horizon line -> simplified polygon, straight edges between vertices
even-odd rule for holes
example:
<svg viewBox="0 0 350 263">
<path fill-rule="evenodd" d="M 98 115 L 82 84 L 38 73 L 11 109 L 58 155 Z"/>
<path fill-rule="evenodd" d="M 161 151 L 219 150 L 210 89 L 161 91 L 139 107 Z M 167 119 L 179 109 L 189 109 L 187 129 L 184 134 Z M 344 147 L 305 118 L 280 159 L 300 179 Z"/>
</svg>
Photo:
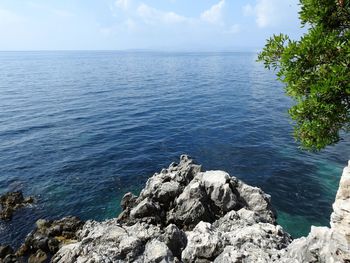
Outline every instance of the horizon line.
<svg viewBox="0 0 350 263">
<path fill-rule="evenodd" d="M 251 50 L 240 50 L 236 49 L 228 50 L 230 49 L 206 50 L 202 50 L 182 49 L 177 50 L 175 49 L 30 49 L 26 50 L 22 49 L 24 50 L 0 50 L 0 52 L 148 52 L 171 53 L 177 53 L 175 52 L 182 53 L 226 53 L 255 53 L 259 52 L 259 49 Z"/>
</svg>

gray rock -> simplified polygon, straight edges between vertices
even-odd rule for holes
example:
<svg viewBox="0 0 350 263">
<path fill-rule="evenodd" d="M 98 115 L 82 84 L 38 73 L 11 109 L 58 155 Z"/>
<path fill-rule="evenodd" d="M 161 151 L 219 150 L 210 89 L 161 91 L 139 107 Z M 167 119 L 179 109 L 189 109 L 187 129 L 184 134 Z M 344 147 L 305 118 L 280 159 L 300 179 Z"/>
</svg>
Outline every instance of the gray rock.
<svg viewBox="0 0 350 263">
<path fill-rule="evenodd" d="M 76 242 L 63 246 L 53 258 L 53 262 L 99 262 L 210 262 L 215 260 L 220 254 L 223 259 L 225 254 L 221 255 L 227 247 L 235 247 L 235 252 L 231 248 L 229 254 L 235 253 L 238 258 L 253 251 L 262 256 L 264 249 L 270 249 L 271 253 L 281 247 L 285 247 L 291 238 L 275 225 L 275 216 L 270 204 L 269 197 L 259 189 L 251 187 L 221 171 L 213 171 L 201 172 L 201 167 L 195 164 L 188 156 L 182 155 L 179 163 L 173 163 L 167 168 L 149 178 L 144 188 L 138 197 L 128 192 L 123 198 L 121 204 L 123 211 L 117 219 L 100 222 L 88 221 L 78 233 Z M 255 243 L 250 240 L 256 239 Z M 270 255 L 269 251 L 266 256 Z"/>
<path fill-rule="evenodd" d="M 137 198 L 138 197 L 133 194 L 129 192 L 127 193 L 126 193 L 123 197 L 121 201 L 121 206 L 123 210 L 127 210 L 125 209 L 130 208 L 134 207 L 134 206 Z"/>
<path fill-rule="evenodd" d="M 236 195 L 232 191 L 230 183 L 230 177 L 227 173 L 220 171 L 209 171 L 204 173 L 199 174 L 198 177 L 201 177 L 200 180 L 203 184 L 205 188 L 207 194 L 217 208 L 222 214 L 232 210 L 237 206 L 238 202 Z"/>
<path fill-rule="evenodd" d="M 157 240 L 152 240 L 146 244 L 145 250 L 143 254 L 143 262 L 148 263 L 158 263 L 162 262 L 163 263 L 167 263 L 174 262 L 174 258 L 172 253 L 169 249 L 164 243 Z"/>
<path fill-rule="evenodd" d="M 141 218 L 149 217 L 158 218 L 160 209 L 157 203 L 153 202 L 153 200 L 149 198 L 146 198 L 139 203 L 131 210 L 130 214 L 131 218 Z"/>
<path fill-rule="evenodd" d="M 51 261 L 55 263 L 86 262 L 185 262 L 205 263 L 210 262 L 222 263 L 237 262 L 251 263 L 260 262 L 296 263 L 313 262 L 348 262 L 349 246 L 349 182 L 350 168 L 345 168 L 332 217 L 332 228 L 312 228 L 310 236 L 292 241 L 291 237 L 276 222 L 276 216 L 270 202 L 270 196 L 258 188 L 250 186 L 222 171 L 212 171 L 202 172 L 200 166 L 195 164 L 192 159 L 185 155 L 180 158 L 180 163 L 172 163 L 169 167 L 154 175 L 149 179 L 138 197 L 130 193 L 123 196 L 122 205 L 123 211 L 118 218 L 101 222 L 87 221 L 81 229 L 77 231 L 75 240 L 61 247 Z M 45 221 L 40 221 L 41 228 L 51 228 L 50 233 L 57 233 L 62 229 L 50 227 Z"/>
<path fill-rule="evenodd" d="M 213 230 L 210 223 L 201 222 L 191 231 L 186 233 L 188 241 L 187 240 L 187 245 L 185 249 L 182 253 L 182 260 L 185 262 L 196 262 L 199 260 L 203 262 L 210 262 L 214 260 L 220 253 L 223 249 L 223 241 L 221 237 L 221 233 Z"/>
<path fill-rule="evenodd" d="M 214 216 L 210 212 L 208 206 L 208 198 L 206 194 L 205 190 L 201 183 L 193 180 L 190 183 L 178 197 L 175 201 L 175 207 L 167 213 L 167 222 L 171 223 L 172 222 L 186 229 L 192 229 L 196 224 L 202 220 L 211 222 L 214 220 Z"/>
<path fill-rule="evenodd" d="M 181 188 L 179 183 L 175 181 L 168 181 L 170 182 L 165 182 L 160 185 L 155 191 L 154 195 L 156 200 L 161 203 L 167 205 L 177 197 L 182 189 Z"/>
<path fill-rule="evenodd" d="M 170 224 L 165 228 L 165 232 L 162 237 L 162 239 L 164 242 L 172 252 L 173 255 L 179 259 L 181 259 L 181 254 L 187 244 L 187 239 L 186 234 L 175 225 L 174 224 Z"/>
<path fill-rule="evenodd" d="M 126 260 L 127 261 L 131 261 L 135 259 L 136 257 L 142 253 L 143 245 L 141 240 L 135 236 L 126 236 L 126 237 L 120 240 L 119 247 L 119 251 L 120 257 Z"/>
<path fill-rule="evenodd" d="M 101 222 L 87 221 L 82 229 L 78 233 L 78 241 L 72 244 L 65 246 L 56 253 L 52 261 L 58 263 L 72 262 L 71 261 L 73 257 L 75 261 L 82 262 L 89 262 L 89 260 L 93 260 L 96 262 L 138 262 L 144 253 L 145 247 L 148 242 L 159 237 L 162 233 L 160 227 L 146 223 L 137 223 L 130 226 L 120 225 L 116 219 Z"/>
<path fill-rule="evenodd" d="M 266 222 L 274 224 L 276 223 L 276 214 L 271 204 L 271 199 L 270 195 L 266 194 L 259 188 L 250 186 L 235 178 L 230 179 L 236 182 L 233 184 L 237 184 L 236 190 L 237 190 L 242 203 L 242 207 L 244 207 L 248 209 L 256 212 L 260 218 L 260 220 Z"/>
</svg>

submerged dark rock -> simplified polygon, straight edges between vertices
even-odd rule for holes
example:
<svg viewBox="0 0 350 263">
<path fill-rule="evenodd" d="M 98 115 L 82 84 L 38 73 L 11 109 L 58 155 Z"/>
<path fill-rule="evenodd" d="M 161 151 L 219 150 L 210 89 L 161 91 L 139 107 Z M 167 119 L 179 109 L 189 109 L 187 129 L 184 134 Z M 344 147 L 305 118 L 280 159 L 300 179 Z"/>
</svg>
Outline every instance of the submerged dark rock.
<svg viewBox="0 0 350 263">
<path fill-rule="evenodd" d="M 12 249 L 13 248 L 7 245 L 3 245 L 5 246 L 0 245 L 0 259 L 3 259 L 8 255 L 14 254 L 14 250 Z"/>
<path fill-rule="evenodd" d="M 41 219 L 36 222 L 36 228 L 30 233 L 29 233 L 21 247 L 15 252 L 10 246 L 0 246 L 0 263 L 11 262 L 19 262 L 40 263 L 49 262 L 52 257 L 62 246 L 78 242 L 76 232 L 81 229 L 84 223 L 76 217 L 66 217 L 59 220 L 45 220 Z"/>
<path fill-rule="evenodd" d="M 0 219 L 8 221 L 12 219 L 13 214 L 16 210 L 25 206 L 33 203 L 35 198 L 31 197 L 24 198 L 22 192 L 18 191 L 16 192 L 9 192 L 1 196 L 0 197 L 0 204 L 1 208 L 0 213 Z"/>
</svg>

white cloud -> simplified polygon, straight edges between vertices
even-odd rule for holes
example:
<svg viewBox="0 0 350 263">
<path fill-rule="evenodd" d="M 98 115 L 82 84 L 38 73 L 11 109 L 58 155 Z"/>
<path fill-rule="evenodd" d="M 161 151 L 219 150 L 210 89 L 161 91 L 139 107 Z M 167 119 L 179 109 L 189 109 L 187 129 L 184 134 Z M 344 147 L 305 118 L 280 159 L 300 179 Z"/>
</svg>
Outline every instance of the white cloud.
<svg viewBox="0 0 350 263">
<path fill-rule="evenodd" d="M 231 36 L 241 31 L 241 26 L 225 19 L 224 12 L 229 6 L 226 0 L 215 0 L 218 2 L 201 13 L 197 16 L 188 17 L 172 11 L 165 11 L 154 7 L 142 2 L 138 2 L 134 0 L 133 5 L 129 6 L 125 12 L 118 11 L 114 13 L 116 20 L 111 26 L 105 25 L 100 28 L 100 34 L 111 39 L 115 39 L 120 43 L 124 41 L 121 36 L 137 39 L 141 39 L 146 47 L 147 43 L 151 43 L 159 36 L 165 38 L 158 44 L 161 46 L 174 45 L 175 42 L 177 46 L 186 46 L 195 43 L 201 46 L 204 39 L 207 46 L 210 43 L 215 43 L 215 39 L 222 38 L 234 42 L 236 38 Z M 113 7 L 115 9 L 124 7 L 122 0 L 118 0 L 120 5 L 118 8 L 115 4 Z"/>
<path fill-rule="evenodd" d="M 159 22 L 161 22 L 169 24 L 173 24 L 185 22 L 189 21 L 190 19 L 173 12 L 167 12 L 159 10 L 158 10 L 143 3 L 138 6 L 137 10 L 137 14 L 147 23 L 153 24 Z"/>
<path fill-rule="evenodd" d="M 276 17 L 279 10 L 276 10 L 277 5 L 276 7 L 274 1 L 268 0 L 260 0 L 257 4 L 255 8 L 256 12 L 256 22 L 259 27 L 265 27 L 274 24 L 274 20 L 278 17 Z"/>
<path fill-rule="evenodd" d="M 203 12 L 200 17 L 201 17 L 201 19 L 207 22 L 214 24 L 222 24 L 223 22 L 223 16 L 222 12 L 225 4 L 225 0 L 221 0 L 220 2 L 214 5 L 209 9 Z"/>
<path fill-rule="evenodd" d="M 117 7 L 122 9 L 123 10 L 127 10 L 129 9 L 131 4 L 131 0 L 117 0 L 115 3 L 115 4 Z"/>
<path fill-rule="evenodd" d="M 298 0 L 290 0 L 286 1 L 276 0 L 257 0 L 254 6 L 248 4 L 243 7 L 243 14 L 246 16 L 255 16 L 257 27 L 263 28 L 271 26 L 277 26 L 286 21 L 292 22 L 290 20 L 297 18 L 298 8 Z"/>
</svg>

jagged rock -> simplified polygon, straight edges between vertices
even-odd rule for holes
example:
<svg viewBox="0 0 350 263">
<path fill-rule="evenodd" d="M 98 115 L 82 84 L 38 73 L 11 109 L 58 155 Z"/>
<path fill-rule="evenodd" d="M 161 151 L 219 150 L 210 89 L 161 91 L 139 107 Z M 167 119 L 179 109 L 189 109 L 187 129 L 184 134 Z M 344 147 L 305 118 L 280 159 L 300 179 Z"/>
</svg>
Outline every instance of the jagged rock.
<svg viewBox="0 0 350 263">
<path fill-rule="evenodd" d="M 237 186 L 236 186 L 240 196 L 242 204 L 242 207 L 245 207 L 251 210 L 256 212 L 256 213 L 262 221 L 274 224 L 276 223 L 276 214 L 271 204 L 271 196 L 265 193 L 258 187 L 253 187 L 242 182 L 236 179 L 231 179 L 234 180 Z"/>
<path fill-rule="evenodd" d="M 188 244 L 183 253 L 184 262 L 213 262 L 243 262 L 258 262 L 272 262 L 270 258 L 281 249 L 287 247 L 292 238 L 279 226 L 268 223 L 264 223 L 260 221 L 260 217 L 254 212 L 244 208 L 238 211 L 232 211 L 212 224 L 200 222 L 193 231 L 187 232 Z"/>
<path fill-rule="evenodd" d="M 214 260 L 220 253 L 223 249 L 223 246 L 220 232 L 215 232 L 210 223 L 201 222 L 191 231 L 186 233 L 188 241 L 187 245 L 185 249 L 182 253 L 182 258 L 184 262 L 210 262 Z"/>
<path fill-rule="evenodd" d="M 174 223 L 185 229 L 192 229 L 196 224 L 202 220 L 204 221 L 211 222 L 216 218 L 210 213 L 209 204 L 209 199 L 205 192 L 204 188 L 199 182 L 195 181 L 191 181 L 190 183 L 183 191 L 174 202 L 174 207 L 168 212 L 167 217 L 167 223 Z"/>
<path fill-rule="evenodd" d="M 16 253 L 17 258 L 28 257 L 28 262 L 37 263 L 46 262 L 48 258 L 55 254 L 62 246 L 70 243 L 75 242 L 76 236 L 76 232 L 82 227 L 83 223 L 82 221 L 75 217 L 67 217 L 62 219 L 53 221 L 45 220 L 41 219 L 36 222 L 36 227 L 27 237 L 23 245 L 19 249 Z"/>
<path fill-rule="evenodd" d="M 180 184 L 177 182 L 172 181 L 170 182 L 166 182 L 161 184 L 159 188 L 157 188 L 154 194 L 155 199 L 159 202 L 163 204 L 167 205 L 172 201 L 173 201 L 176 196 L 178 196 L 178 195 L 181 190 Z"/>
<path fill-rule="evenodd" d="M 78 233 L 76 243 L 63 246 L 52 259 L 53 263 L 74 262 L 210 262 L 217 260 L 224 263 L 228 255 L 235 254 L 237 258 L 245 257 L 250 260 L 255 260 L 259 255 L 265 259 L 288 245 L 292 238 L 280 227 L 276 225 L 276 217 L 270 203 L 270 197 L 257 188 L 251 187 L 221 171 L 213 171 L 201 172 L 201 166 L 195 164 L 192 159 L 185 155 L 180 157 L 180 164 L 173 163 L 167 168 L 149 178 L 144 188 L 138 197 L 128 192 L 121 201 L 122 212 L 118 218 L 101 222 L 88 221 Z"/>
<path fill-rule="evenodd" d="M 129 236 L 131 237 L 127 237 L 121 240 L 119 244 L 119 248 L 121 257 L 126 259 L 127 260 L 131 260 L 135 258 L 136 258 L 137 255 L 141 254 L 143 246 L 142 241 L 138 238 L 134 236 Z"/>
<path fill-rule="evenodd" d="M 350 229 L 349 210 L 350 194 L 350 166 L 344 170 L 336 200 L 332 217 L 331 228 L 323 227 L 313 227 L 309 236 L 292 241 L 291 237 L 276 222 L 276 215 L 271 205 L 270 196 L 258 188 L 250 186 L 222 171 L 210 171 L 202 172 L 200 166 L 195 164 L 190 157 L 182 155 L 179 164 L 173 162 L 169 167 L 154 175 L 149 179 L 138 197 L 128 192 L 121 201 L 122 212 L 118 218 L 102 222 L 88 221 L 84 224 L 75 218 L 67 218 L 56 221 L 38 220 L 37 229 L 28 236 L 25 243 L 14 256 L 9 248 L 0 247 L 0 254 L 5 257 L 0 262 L 17 262 L 20 255 L 26 255 L 31 262 L 45 262 L 52 256 L 52 263 L 84 263 L 101 262 L 108 263 L 145 262 L 152 263 L 165 262 L 204 263 L 212 262 L 219 263 L 268 263 L 272 262 L 285 263 L 332 263 L 350 263 L 350 249 L 349 245 Z"/>
<path fill-rule="evenodd" d="M 74 244 L 71 244 L 60 249 L 53 259 L 53 262 L 59 262 L 63 263 L 68 262 L 73 258 L 82 262 L 88 262 L 88 260 L 93 259 L 97 262 L 129 262 L 136 261 L 139 256 L 144 252 L 147 242 L 160 236 L 161 234 L 161 229 L 157 226 L 152 225 L 145 223 L 137 223 L 131 226 L 123 226 L 118 224 L 117 220 L 113 219 L 102 222 L 87 221 L 81 231 L 78 231 L 78 237 L 79 241 Z"/>
<path fill-rule="evenodd" d="M 238 202 L 238 198 L 233 192 L 231 188 L 230 179 L 231 179 L 228 174 L 220 171 L 209 171 L 204 173 L 199 172 L 185 188 L 175 201 L 174 208 L 168 212 L 168 222 L 173 222 L 184 227 L 186 229 L 192 229 L 199 221 L 211 222 L 223 215 L 225 213 L 239 206 Z"/>
<path fill-rule="evenodd" d="M 238 203 L 237 196 L 233 192 L 231 188 L 230 181 L 230 177 L 227 173 L 219 171 L 209 171 L 201 174 L 202 178 L 199 180 L 202 181 L 206 191 L 206 193 L 220 212 L 222 214 L 232 210 L 239 205 Z"/>
<path fill-rule="evenodd" d="M 171 251 L 173 255 L 179 259 L 181 258 L 181 254 L 187 244 L 187 239 L 186 234 L 175 225 L 174 224 L 170 224 L 165 228 L 165 232 L 163 236 L 162 235 L 164 243 L 168 246 L 168 247 Z"/>
<path fill-rule="evenodd" d="M 0 219 L 8 221 L 12 219 L 13 213 L 18 209 L 34 202 L 34 198 L 30 197 L 24 198 L 22 192 L 18 191 L 16 192 L 9 192 L 5 194 L 0 197 L 0 204 L 1 208 L 0 213 Z"/>
<path fill-rule="evenodd" d="M 138 197 L 133 194 L 129 192 L 130 193 L 126 193 L 123 197 L 121 201 L 121 206 L 123 210 L 127 209 L 129 207 L 133 207 L 136 201 L 137 198 Z"/>
<path fill-rule="evenodd" d="M 348 166 L 344 168 L 342 176 L 339 185 L 335 201 L 333 205 L 333 212 L 331 216 L 331 228 L 334 232 L 334 237 L 337 241 L 339 247 L 337 252 L 339 257 L 350 262 L 350 160 Z"/>
<path fill-rule="evenodd" d="M 143 254 L 143 262 L 148 263 L 157 263 L 161 262 L 168 263 L 174 262 L 174 258 L 172 253 L 169 249 L 166 244 L 157 240 L 152 240 L 146 244 L 145 250 Z"/>
<path fill-rule="evenodd" d="M 159 204 L 154 202 L 150 198 L 146 198 L 143 200 L 134 207 L 130 212 L 130 217 L 135 219 L 139 218 L 143 220 L 146 218 L 151 218 L 156 222 L 160 222 L 159 213 L 160 213 L 160 209 Z"/>
</svg>

